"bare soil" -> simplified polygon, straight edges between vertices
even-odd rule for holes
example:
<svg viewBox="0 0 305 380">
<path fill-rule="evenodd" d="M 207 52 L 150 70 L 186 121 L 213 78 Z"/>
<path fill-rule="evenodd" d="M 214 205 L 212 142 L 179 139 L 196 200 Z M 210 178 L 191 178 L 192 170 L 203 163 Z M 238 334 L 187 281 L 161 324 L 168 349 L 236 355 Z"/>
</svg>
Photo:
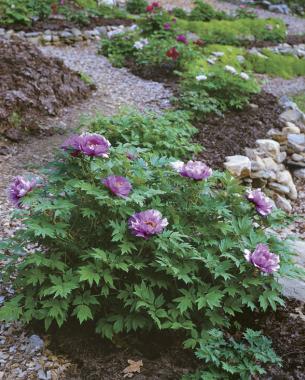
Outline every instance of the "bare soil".
<svg viewBox="0 0 305 380">
<path fill-rule="evenodd" d="M 75 321 L 71 321 L 62 328 L 52 330 L 49 337 L 50 341 L 49 349 L 56 355 L 67 356 L 73 364 L 64 374 L 63 380 L 116 380 L 123 379 L 123 369 L 128 366 L 128 360 L 143 360 L 143 366 L 140 373 L 133 376 L 133 380 L 179 380 L 184 374 L 193 372 L 203 364 L 196 360 L 192 352 L 181 348 L 183 337 L 178 334 L 153 332 L 149 334 L 138 334 L 119 337 L 114 343 L 104 340 L 94 333 L 93 324 L 87 324 L 79 327 Z M 261 331 L 272 340 L 274 349 L 278 355 L 282 357 L 283 363 L 282 368 L 275 366 L 268 367 L 266 375 L 259 378 L 263 380 L 305 380 L 305 365 L 304 361 L 305 347 L 305 305 L 296 301 L 287 299 L 285 307 L 279 308 L 277 312 L 269 312 L 265 314 L 244 313 L 240 318 L 240 323 L 246 327 L 250 327 Z M 233 331 L 234 336 L 240 334 Z"/>
<path fill-rule="evenodd" d="M 42 117 L 47 116 L 53 116 L 57 115 L 60 109 L 75 102 L 85 98 L 90 94 L 92 88 L 82 80 L 79 73 L 73 71 L 64 65 L 63 61 L 57 58 L 52 58 L 44 56 L 39 49 L 29 42 L 17 38 L 9 40 L 0 39 L 0 134 L 13 141 L 17 141 L 21 139 L 22 135 L 25 131 L 37 131 Z"/>
<path fill-rule="evenodd" d="M 272 128 L 280 128 L 282 123 L 278 120 L 281 112 L 281 107 L 279 106 L 277 98 L 270 94 L 263 92 L 252 97 L 249 105 L 241 110 L 235 110 L 227 112 L 222 116 L 212 114 L 206 118 L 195 123 L 199 131 L 195 139 L 205 148 L 199 156 L 212 167 L 223 168 L 223 164 L 226 156 L 239 154 L 243 154 L 244 148 L 255 146 L 255 141 L 260 138 L 266 138 L 268 131 Z"/>
</svg>

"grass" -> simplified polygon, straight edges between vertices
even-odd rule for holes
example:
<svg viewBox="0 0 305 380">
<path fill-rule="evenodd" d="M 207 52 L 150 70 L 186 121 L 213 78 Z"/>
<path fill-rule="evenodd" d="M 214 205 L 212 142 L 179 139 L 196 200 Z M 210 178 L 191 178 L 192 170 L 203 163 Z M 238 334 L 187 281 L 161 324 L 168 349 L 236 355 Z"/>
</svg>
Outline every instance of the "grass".
<svg viewBox="0 0 305 380">
<path fill-rule="evenodd" d="M 284 41 L 285 37 L 286 29 L 284 22 L 282 20 L 274 19 L 262 20 L 264 19 L 241 19 L 232 21 L 222 20 L 213 20 L 208 22 L 181 20 L 177 20 L 177 25 L 185 32 L 190 31 L 195 33 L 207 43 L 215 43 L 233 45 L 243 45 L 247 40 L 268 41 Z"/>
<path fill-rule="evenodd" d="M 305 112 L 305 92 L 294 96 L 293 99 L 293 100 L 298 106 L 302 112 Z"/>
</svg>

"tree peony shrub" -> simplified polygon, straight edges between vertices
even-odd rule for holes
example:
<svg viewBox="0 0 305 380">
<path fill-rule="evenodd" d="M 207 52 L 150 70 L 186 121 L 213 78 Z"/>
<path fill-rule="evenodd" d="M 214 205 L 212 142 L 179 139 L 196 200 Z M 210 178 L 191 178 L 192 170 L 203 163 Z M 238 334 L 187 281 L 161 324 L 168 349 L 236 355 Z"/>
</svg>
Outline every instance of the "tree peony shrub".
<svg viewBox="0 0 305 380">
<path fill-rule="evenodd" d="M 64 146 L 60 157 L 46 170 L 44 185 L 24 195 L 28 208 L 17 209 L 17 217 L 22 219 L 24 228 L 17 231 L 13 240 L 6 243 L 8 251 L 26 251 L 30 242 L 33 251 L 20 260 L 19 255 L 7 255 L 6 276 L 14 271 L 16 293 L 0 311 L 2 320 L 18 319 L 27 323 L 33 320 L 43 320 L 47 329 L 54 321 L 60 326 L 71 317 L 76 317 L 82 323 L 88 320 L 95 320 L 97 332 L 110 339 L 117 333 L 141 330 L 168 329 L 185 331 L 188 346 L 195 347 L 202 332 L 210 328 L 230 327 L 235 316 L 247 309 L 266 309 L 269 305 L 273 308 L 282 301 L 279 295 L 280 286 L 277 282 L 278 276 L 292 275 L 294 270 L 288 248 L 274 236 L 266 234 L 265 229 L 280 218 L 277 214 L 261 217 L 257 212 L 254 204 L 246 199 L 245 190 L 229 174 L 213 171 L 196 161 L 196 168 L 209 175 L 184 176 L 179 173 L 191 163 L 181 164 L 178 170 L 170 159 L 145 154 L 141 151 L 132 159 L 127 157 L 126 147 L 120 146 L 108 150 L 108 157 L 71 154 Z M 265 259 L 277 263 L 267 272 L 264 253 L 256 254 L 262 246 L 269 256 Z"/>
<path fill-rule="evenodd" d="M 130 109 L 124 111 L 120 114 L 111 117 L 97 116 L 96 118 L 85 121 L 84 125 L 92 131 L 98 133 L 105 134 L 113 146 L 121 144 L 129 145 L 131 150 L 134 147 L 141 148 L 150 151 L 158 152 L 159 155 L 181 158 L 189 158 L 192 154 L 201 152 L 202 147 L 189 141 L 197 133 L 197 129 L 190 124 L 190 116 L 187 112 L 179 111 L 168 111 L 160 115 L 153 112 L 142 114 L 135 110 Z"/>
<path fill-rule="evenodd" d="M 71 318 L 77 318 L 81 324 L 89 320 L 94 320 L 97 333 L 111 340 L 117 334 L 141 330 L 180 330 L 185 336 L 185 347 L 196 348 L 196 355 L 205 362 L 204 368 L 189 378 L 225 378 L 233 373 L 260 374 L 264 371 L 259 363 L 278 363 L 278 359 L 270 347 L 270 342 L 258 333 L 247 330 L 242 343 L 224 339 L 222 330 L 235 328 L 237 315 L 247 310 L 266 310 L 270 305 L 274 310 L 278 303 L 282 304 L 278 276 L 294 276 L 297 272 L 293 265 L 288 247 L 274 236 L 265 234 L 266 227 L 280 223 L 283 213 L 277 212 L 261 216 L 252 200 L 247 199 L 248 193 L 229 174 L 215 171 L 198 161 L 188 160 L 184 162 L 152 155 L 140 144 L 133 144 L 138 138 L 136 132 L 157 118 L 151 115 L 146 119 L 132 113 L 123 121 L 122 117 L 106 118 L 91 127 L 99 132 L 108 125 L 109 136 L 104 137 L 97 133 L 71 137 L 63 142 L 58 159 L 45 170 L 44 184 L 24 193 L 17 206 L 24 202 L 28 207 L 16 209 L 16 217 L 21 219 L 24 227 L 16 232 L 15 237 L 3 243 L 7 265 L 4 272 L 7 280 L 13 272 L 16 294 L 0 309 L 0 318 L 4 320 L 20 320 L 26 323 L 35 320 L 43 321 L 47 329 L 53 322 L 60 326 Z M 117 132 L 114 127 L 119 120 L 127 129 L 121 131 L 124 140 L 114 143 Z M 176 152 L 182 156 L 188 153 L 184 140 L 177 139 Z M 105 147 L 102 154 L 90 154 L 101 146 Z M 130 126 L 135 117 L 139 118 L 132 132 Z M 164 145 L 156 144 L 155 149 L 164 152 Z M 176 118 L 170 113 L 159 118 L 165 122 L 165 117 Z M 209 354 L 216 349 L 218 353 L 216 359 Z M 130 144 L 122 144 L 129 134 Z M 148 133 L 142 143 L 150 141 Z M 262 358 L 261 351 L 268 352 Z"/>
</svg>

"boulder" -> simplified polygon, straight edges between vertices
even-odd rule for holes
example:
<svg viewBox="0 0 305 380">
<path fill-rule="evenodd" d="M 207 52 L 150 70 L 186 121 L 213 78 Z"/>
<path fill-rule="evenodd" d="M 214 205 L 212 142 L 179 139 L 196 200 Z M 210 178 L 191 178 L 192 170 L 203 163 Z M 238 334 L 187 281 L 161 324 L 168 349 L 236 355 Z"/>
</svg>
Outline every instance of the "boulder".
<svg viewBox="0 0 305 380">
<path fill-rule="evenodd" d="M 280 153 L 280 144 L 277 142 L 273 140 L 269 139 L 260 139 L 255 141 L 259 149 L 263 152 L 268 156 L 274 158 L 276 158 Z"/>
<path fill-rule="evenodd" d="M 294 123 L 302 119 L 302 112 L 297 109 L 290 109 L 284 112 L 280 115 L 280 119 L 285 122 L 290 122 Z"/>
<path fill-rule="evenodd" d="M 250 176 L 251 172 L 251 162 L 249 158 L 245 156 L 240 155 L 237 155 L 233 156 L 227 156 L 226 159 L 227 160 L 224 164 L 224 167 L 233 175 L 241 178 Z"/>
<path fill-rule="evenodd" d="M 288 213 L 291 213 L 292 211 L 292 206 L 290 202 L 287 198 L 284 197 L 279 195 L 280 194 L 275 194 L 274 199 L 275 197 L 275 203 L 277 207 Z"/>
</svg>

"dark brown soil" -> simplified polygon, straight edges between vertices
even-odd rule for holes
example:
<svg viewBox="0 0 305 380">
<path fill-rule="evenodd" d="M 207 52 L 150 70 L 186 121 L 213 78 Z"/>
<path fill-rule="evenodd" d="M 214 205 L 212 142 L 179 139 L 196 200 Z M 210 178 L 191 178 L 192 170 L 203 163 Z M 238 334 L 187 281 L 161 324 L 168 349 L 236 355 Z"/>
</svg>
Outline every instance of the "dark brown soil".
<svg viewBox="0 0 305 380">
<path fill-rule="evenodd" d="M 63 31 L 64 29 L 68 29 L 77 28 L 82 30 L 87 29 L 92 29 L 98 26 L 117 26 L 122 25 L 127 26 L 132 24 L 132 20 L 122 19 L 113 19 L 101 17 L 90 17 L 88 23 L 84 24 L 79 23 L 66 20 L 62 19 L 53 19 L 39 20 L 35 22 L 28 26 L 21 24 L 13 24 L 8 28 L 16 31 L 35 32 L 39 32 L 47 30 L 56 31 Z M 7 26 L 1 25 L 0 21 L 0 27 L 7 28 Z"/>
<path fill-rule="evenodd" d="M 199 132 L 195 139 L 197 142 L 201 143 L 204 149 L 200 156 L 205 162 L 213 167 L 221 168 L 226 156 L 242 154 L 245 147 L 254 147 L 256 139 L 262 138 L 266 138 L 268 131 L 272 128 L 280 128 L 279 114 L 281 113 L 281 109 L 278 103 L 277 98 L 270 94 L 263 92 L 252 97 L 250 101 L 250 105 L 239 111 L 231 111 L 227 112 L 222 116 L 212 114 L 202 121 L 197 121 L 194 125 L 198 128 Z"/>
<path fill-rule="evenodd" d="M 5 40 L 0 40 L 0 134 L 14 141 L 18 141 L 21 137 L 23 131 L 37 131 L 40 121 L 43 116 L 55 116 L 61 108 L 76 101 L 81 100 L 89 95 L 91 88 L 81 79 L 79 74 L 67 68 L 61 60 L 44 56 L 35 46 L 25 41 L 19 39 Z"/>
<path fill-rule="evenodd" d="M 182 337 L 178 334 L 160 333 L 141 335 L 131 335 L 127 337 L 118 339 L 113 343 L 104 340 L 94 333 L 93 325 L 79 326 L 75 322 L 71 322 L 59 330 L 51 331 L 51 342 L 49 348 L 57 355 L 65 355 L 73 364 L 61 379 L 66 380 L 116 380 L 123 379 L 123 369 L 127 367 L 129 359 L 136 361 L 143 360 L 143 366 L 140 374 L 135 374 L 132 378 L 136 380 L 180 380 L 183 374 L 191 373 L 198 369 L 201 363 L 196 360 L 192 352 L 181 348 Z M 273 347 L 277 354 L 282 357 L 283 363 L 282 368 L 275 366 L 267 367 L 267 374 L 258 379 L 263 380 L 305 380 L 305 306 L 295 300 L 286 300 L 286 307 L 267 314 L 243 314 L 241 322 L 246 326 L 261 331 L 273 341 Z"/>
<path fill-rule="evenodd" d="M 123 369 L 128 366 L 128 360 L 136 361 L 143 360 L 143 366 L 140 374 L 135 374 L 132 378 L 135 380 L 180 380 L 183 375 L 189 372 L 194 372 L 199 365 L 192 352 L 182 349 L 181 339 L 176 335 L 164 333 L 141 335 L 131 335 L 120 340 L 118 339 L 114 344 L 104 340 L 94 333 L 93 327 L 89 326 L 82 328 L 76 325 L 70 324 L 59 331 L 52 333 L 52 337 L 50 349 L 57 354 L 66 355 L 73 364 L 63 378 L 63 380 L 119 380 L 123 379 Z"/>
<path fill-rule="evenodd" d="M 279 45 L 279 43 L 274 41 L 254 41 L 246 44 L 246 47 L 249 48 L 253 47 L 262 48 L 270 47 Z M 284 43 L 289 43 L 287 44 L 293 45 L 304 44 L 305 42 L 305 34 L 303 35 L 288 35 L 285 40 Z"/>
<path fill-rule="evenodd" d="M 274 348 L 278 355 L 282 358 L 283 362 L 282 368 L 278 368 L 272 367 L 268 369 L 268 373 L 261 380 L 265 380 L 271 379 L 276 380 L 305 380 L 305 306 L 296 301 L 288 301 L 286 309 L 282 308 L 268 316 L 263 318 L 259 321 L 259 325 L 263 332 L 272 339 Z"/>
</svg>

